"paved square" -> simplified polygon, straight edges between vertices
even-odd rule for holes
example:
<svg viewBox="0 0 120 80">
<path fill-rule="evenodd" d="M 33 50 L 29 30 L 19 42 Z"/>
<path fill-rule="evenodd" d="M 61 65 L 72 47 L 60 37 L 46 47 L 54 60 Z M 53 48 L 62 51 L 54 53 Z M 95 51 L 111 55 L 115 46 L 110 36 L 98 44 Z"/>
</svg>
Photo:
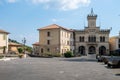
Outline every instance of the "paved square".
<svg viewBox="0 0 120 80">
<path fill-rule="evenodd" d="M 120 68 L 118 69 L 108 69 L 103 63 L 99 63 L 94 59 L 90 59 L 86 57 L 78 57 L 76 58 L 33 58 L 19 59 L 7 61 L 0 61 L 0 80 L 120 80 L 120 76 L 116 75 L 119 74 L 120 74 Z"/>
</svg>

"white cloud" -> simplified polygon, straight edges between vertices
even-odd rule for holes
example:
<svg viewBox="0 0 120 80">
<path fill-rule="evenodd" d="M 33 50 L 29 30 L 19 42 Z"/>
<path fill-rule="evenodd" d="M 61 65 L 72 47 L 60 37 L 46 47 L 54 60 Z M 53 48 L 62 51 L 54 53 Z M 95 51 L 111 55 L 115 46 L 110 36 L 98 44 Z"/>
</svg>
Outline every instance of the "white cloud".
<svg viewBox="0 0 120 80">
<path fill-rule="evenodd" d="M 16 0 L 7 0 L 8 3 L 16 3 L 18 1 Z"/>
<path fill-rule="evenodd" d="M 60 8 L 58 9 L 63 10 L 65 11 L 68 10 L 72 10 L 80 8 L 82 6 L 86 6 L 90 4 L 91 0 L 32 0 L 32 3 L 35 4 L 43 4 L 43 3 L 47 5 L 50 4 L 48 5 L 52 5 L 50 7 Z"/>
<path fill-rule="evenodd" d="M 85 6 L 90 4 L 90 0 L 59 0 L 61 6 L 60 7 L 61 10 L 66 10 L 64 11 L 69 10 L 77 9 L 81 6 Z"/>
<path fill-rule="evenodd" d="M 54 8 L 65 11 L 70 10 L 72 10 L 77 9 L 81 7 L 88 6 L 90 4 L 91 0 L 6 0 L 6 2 L 10 3 L 14 3 L 22 1 L 24 2 L 31 3 L 37 5 L 35 4 L 39 5 L 39 4 L 42 6 L 44 6 L 42 7 L 46 9 L 50 8 Z M 40 4 L 45 4 L 43 5 Z M 0 0 L 2 1 L 4 0 Z"/>
<path fill-rule="evenodd" d="M 51 1 L 49 0 L 32 0 L 32 3 L 37 4 L 42 3 L 46 3 Z"/>
<path fill-rule="evenodd" d="M 57 22 L 58 20 L 54 18 L 53 17 L 52 22 Z"/>
</svg>

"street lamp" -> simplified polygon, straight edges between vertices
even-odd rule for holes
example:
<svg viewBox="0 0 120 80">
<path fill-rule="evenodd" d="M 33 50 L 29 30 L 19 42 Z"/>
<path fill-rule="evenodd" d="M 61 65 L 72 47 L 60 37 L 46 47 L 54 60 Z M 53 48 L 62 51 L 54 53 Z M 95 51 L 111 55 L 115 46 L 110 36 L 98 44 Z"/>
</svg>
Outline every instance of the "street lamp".
<svg viewBox="0 0 120 80">
<path fill-rule="evenodd" d="M 22 41 L 23 43 L 24 55 L 25 53 L 25 48 L 26 38 L 24 37 Z"/>
</svg>

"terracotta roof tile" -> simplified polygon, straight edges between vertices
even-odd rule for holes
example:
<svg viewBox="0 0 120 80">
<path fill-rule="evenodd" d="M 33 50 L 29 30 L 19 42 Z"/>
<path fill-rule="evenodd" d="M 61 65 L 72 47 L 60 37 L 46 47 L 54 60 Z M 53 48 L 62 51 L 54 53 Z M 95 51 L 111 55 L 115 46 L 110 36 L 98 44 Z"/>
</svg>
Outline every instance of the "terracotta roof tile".
<svg viewBox="0 0 120 80">
<path fill-rule="evenodd" d="M 0 29 L 0 33 L 4 33 L 8 34 L 10 33 Z"/>
<path fill-rule="evenodd" d="M 9 46 L 22 46 L 22 44 L 15 43 L 13 42 L 9 42 Z"/>
<path fill-rule="evenodd" d="M 31 45 L 35 45 L 39 46 L 39 42 L 35 42 L 34 44 Z"/>
<path fill-rule="evenodd" d="M 69 31 L 73 31 L 72 30 L 62 27 L 56 24 L 51 24 L 53 25 L 50 25 L 43 27 L 37 30 L 43 30 L 52 29 L 56 29 L 61 28 Z"/>
</svg>

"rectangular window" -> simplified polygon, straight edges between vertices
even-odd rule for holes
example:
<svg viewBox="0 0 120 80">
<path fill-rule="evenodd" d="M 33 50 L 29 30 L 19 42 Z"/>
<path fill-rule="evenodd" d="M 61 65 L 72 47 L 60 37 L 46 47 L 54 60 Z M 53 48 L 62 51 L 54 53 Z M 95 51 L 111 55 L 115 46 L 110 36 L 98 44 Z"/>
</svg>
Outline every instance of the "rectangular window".
<svg viewBox="0 0 120 80">
<path fill-rule="evenodd" d="M 43 53 L 43 48 L 41 48 L 41 53 Z"/>
<path fill-rule="evenodd" d="M 47 40 L 47 44 L 50 45 L 50 40 Z"/>
<path fill-rule="evenodd" d="M 71 44 L 69 43 L 71 42 L 67 41 L 67 45 Z"/>
<path fill-rule="evenodd" d="M 47 32 L 47 36 L 50 37 L 50 32 Z"/>
<path fill-rule="evenodd" d="M 50 49 L 48 47 L 47 51 L 50 52 Z"/>
</svg>

